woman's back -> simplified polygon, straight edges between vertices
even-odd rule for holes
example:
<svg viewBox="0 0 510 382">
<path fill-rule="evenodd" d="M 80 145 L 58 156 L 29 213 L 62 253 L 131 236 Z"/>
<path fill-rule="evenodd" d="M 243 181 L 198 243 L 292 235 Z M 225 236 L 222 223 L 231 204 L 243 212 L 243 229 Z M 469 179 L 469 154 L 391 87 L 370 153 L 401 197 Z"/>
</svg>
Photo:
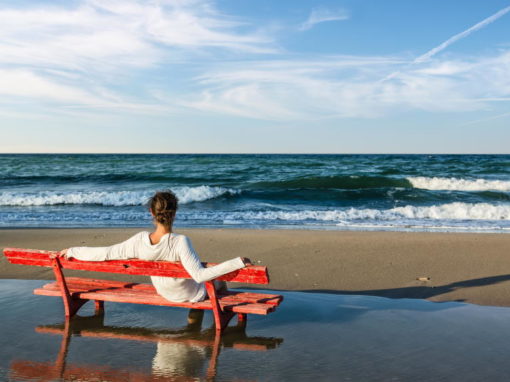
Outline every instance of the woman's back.
<svg viewBox="0 0 510 382">
<path fill-rule="evenodd" d="M 249 263 L 248 259 L 235 258 L 211 267 L 204 268 L 190 241 L 186 236 L 173 233 L 172 227 L 178 205 L 178 201 L 174 193 L 168 190 L 155 193 L 149 201 L 149 209 L 153 217 L 156 228 L 153 233 L 143 231 L 136 234 L 124 242 L 108 247 L 75 247 L 62 251 L 65 256 L 87 261 L 100 261 L 138 258 L 143 260 L 180 262 L 193 279 L 187 279 L 151 276 L 152 281 L 158 293 L 170 301 L 179 302 L 187 301 L 196 302 L 205 299 L 207 295 L 203 282 L 208 281 L 230 272 L 242 268 Z"/>
<path fill-rule="evenodd" d="M 193 279 L 188 279 L 152 276 L 151 279 L 158 293 L 167 299 L 176 302 L 189 301 L 194 302 L 203 300 L 206 296 L 206 291 L 203 282 L 244 267 L 245 265 L 242 259 L 238 257 L 224 262 L 213 267 L 204 268 L 190 241 L 185 235 L 170 233 L 162 235 L 158 243 L 152 244 L 149 232 L 143 231 L 123 242 L 109 247 L 73 247 L 68 250 L 67 256 L 87 261 L 99 261 L 138 258 L 143 260 L 180 262 Z"/>
</svg>

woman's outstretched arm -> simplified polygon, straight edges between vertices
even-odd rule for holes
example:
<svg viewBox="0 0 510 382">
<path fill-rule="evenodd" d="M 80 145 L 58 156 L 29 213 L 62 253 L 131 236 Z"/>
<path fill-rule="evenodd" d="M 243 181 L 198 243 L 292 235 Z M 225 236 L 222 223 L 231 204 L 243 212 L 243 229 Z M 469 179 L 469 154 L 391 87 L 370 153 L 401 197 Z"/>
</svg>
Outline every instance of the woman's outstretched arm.
<svg viewBox="0 0 510 382">
<path fill-rule="evenodd" d="M 137 258 L 136 244 L 140 239 L 141 232 L 140 232 L 123 242 L 107 247 L 72 247 L 61 252 L 68 258 L 73 258 L 86 261 L 99 261 L 123 259 Z"/>
<path fill-rule="evenodd" d="M 247 265 L 249 265 L 249 260 L 238 257 L 221 263 L 211 267 L 203 267 L 201 261 L 193 248 L 189 239 L 184 236 L 179 237 L 178 249 L 181 263 L 186 270 L 195 281 L 199 283 L 211 280 L 223 275 L 245 267 Z"/>
</svg>

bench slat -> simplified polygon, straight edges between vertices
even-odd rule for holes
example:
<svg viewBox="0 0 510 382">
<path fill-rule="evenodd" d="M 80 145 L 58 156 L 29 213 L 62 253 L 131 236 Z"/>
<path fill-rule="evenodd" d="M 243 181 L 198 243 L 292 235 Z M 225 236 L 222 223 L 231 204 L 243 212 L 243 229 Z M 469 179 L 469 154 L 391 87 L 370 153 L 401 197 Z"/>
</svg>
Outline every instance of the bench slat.
<svg viewBox="0 0 510 382">
<path fill-rule="evenodd" d="M 70 293 L 73 297 L 92 300 L 99 300 L 123 303 L 132 303 L 150 305 L 168 306 L 198 309 L 213 309 L 210 300 L 198 302 L 171 302 L 151 291 L 142 289 L 134 289 L 118 287 L 107 287 L 106 289 L 92 285 L 92 288 L 87 288 L 86 284 L 78 284 L 68 283 L 67 285 Z M 223 309 L 232 311 L 236 313 L 249 313 L 266 315 L 274 310 L 276 306 L 279 302 L 274 299 L 268 303 L 262 302 L 252 299 L 232 298 L 232 296 L 220 297 L 218 301 Z M 42 288 L 35 289 L 33 294 L 40 295 L 60 297 L 61 293 L 58 285 L 55 281 L 54 283 L 45 284 Z"/>
<path fill-rule="evenodd" d="M 150 294 L 157 294 L 156 290 L 152 285 L 146 284 L 111 282 L 107 280 L 95 280 L 91 283 L 87 282 L 87 279 L 73 278 L 68 278 L 66 279 L 68 287 L 76 289 L 81 288 L 84 290 L 88 290 L 98 288 L 123 288 L 146 292 Z M 217 297 L 223 302 L 236 303 L 240 303 L 244 302 L 251 303 L 262 303 L 279 306 L 284 296 L 272 294 L 245 292 L 230 291 L 220 293 Z"/>
<path fill-rule="evenodd" d="M 163 261 L 150 261 L 134 259 L 126 260 L 114 260 L 97 262 L 60 258 L 61 268 L 68 269 L 136 275 L 158 276 L 182 278 L 192 278 L 180 263 Z M 16 264 L 51 267 L 53 263 L 50 256 L 59 252 L 12 248 L 4 248 L 4 254 L 11 263 Z M 267 267 L 259 266 L 249 266 L 222 276 L 218 277 L 217 280 L 255 284 L 268 284 L 269 282 Z M 204 266 L 213 266 L 213 263 L 203 263 Z"/>
<path fill-rule="evenodd" d="M 98 288 L 107 288 L 111 287 L 122 288 L 127 288 L 137 290 L 143 290 L 152 293 L 157 293 L 155 287 L 149 284 L 124 282 L 105 280 L 79 278 L 77 277 L 67 277 L 66 280 L 68 287 L 73 288 L 77 288 L 80 286 L 87 290 Z M 266 304 L 279 305 L 283 299 L 284 296 L 273 294 L 246 292 L 240 292 L 229 290 L 218 295 L 218 298 L 224 301 L 258 303 L 262 302 Z"/>
<path fill-rule="evenodd" d="M 69 291 L 73 297 L 92 300 L 98 300 L 116 302 L 133 303 L 137 304 L 154 305 L 180 307 L 198 309 L 211 309 L 211 304 L 209 300 L 195 303 L 187 302 L 171 302 L 158 295 L 152 295 L 148 293 L 134 291 L 129 291 L 126 289 L 96 290 L 92 291 L 80 288 L 81 289 L 69 288 Z M 35 289 L 33 293 L 37 295 L 54 296 L 61 297 L 61 292 L 58 286 L 53 286 L 49 285 L 44 288 Z"/>
<path fill-rule="evenodd" d="M 105 297 L 105 294 L 118 296 L 121 295 L 125 302 L 134 302 L 130 300 L 143 300 L 150 305 L 156 305 L 175 306 L 199 309 L 212 309 L 211 303 L 207 300 L 202 302 L 193 303 L 185 302 L 183 303 L 171 302 L 152 292 L 141 289 L 125 289 L 119 288 L 113 289 L 103 288 L 99 289 L 93 286 L 78 285 L 68 284 L 69 291 L 75 297 L 91 299 L 102 299 L 106 300 L 110 297 Z M 281 296 L 269 297 L 262 297 L 254 298 L 249 296 L 245 297 L 242 292 L 235 296 L 223 295 L 219 295 L 218 299 L 220 306 L 225 307 L 241 305 L 258 304 L 275 307 L 281 302 Z M 34 291 L 34 294 L 50 296 L 62 296 L 59 287 L 55 284 L 46 284 L 41 288 Z M 115 302 L 123 302 L 116 299 Z M 94 298 L 88 297 L 93 294 Z"/>
</svg>

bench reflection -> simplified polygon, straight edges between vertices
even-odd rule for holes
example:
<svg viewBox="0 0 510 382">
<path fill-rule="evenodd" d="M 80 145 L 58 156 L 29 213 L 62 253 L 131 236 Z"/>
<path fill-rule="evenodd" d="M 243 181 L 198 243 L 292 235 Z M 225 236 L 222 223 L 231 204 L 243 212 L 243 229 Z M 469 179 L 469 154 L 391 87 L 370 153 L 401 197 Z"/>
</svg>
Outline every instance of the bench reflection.
<svg viewBox="0 0 510 382">
<path fill-rule="evenodd" d="M 26 360 L 14 360 L 10 366 L 11 378 L 15 380 L 52 381 L 59 380 L 138 381 L 174 381 L 202 379 L 213 382 L 217 373 L 218 358 L 222 348 L 231 348 L 243 351 L 265 351 L 276 348 L 284 341 L 280 338 L 260 337 L 251 337 L 246 334 L 246 324 L 241 322 L 236 326 L 229 326 L 221 336 L 213 327 L 202 331 L 203 310 L 191 310 L 188 315 L 188 324 L 182 329 L 153 329 L 134 327 L 104 326 L 104 314 L 99 314 L 89 317 L 76 316 L 72 319 L 61 324 L 51 325 L 42 325 L 35 328 L 35 332 L 62 335 L 62 341 L 55 362 L 34 362 Z M 78 336 L 105 339 L 116 339 L 156 343 L 156 351 L 152 363 L 152 374 L 134 370 L 117 369 L 104 365 L 87 365 L 68 364 L 67 359 L 72 337 Z"/>
</svg>

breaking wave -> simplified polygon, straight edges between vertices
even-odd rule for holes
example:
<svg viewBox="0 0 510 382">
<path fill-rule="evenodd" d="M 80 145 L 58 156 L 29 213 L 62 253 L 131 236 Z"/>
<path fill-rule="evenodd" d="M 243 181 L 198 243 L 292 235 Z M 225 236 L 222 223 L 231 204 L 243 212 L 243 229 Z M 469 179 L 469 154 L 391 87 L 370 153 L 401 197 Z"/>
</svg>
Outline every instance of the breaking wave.
<svg viewBox="0 0 510 382">
<path fill-rule="evenodd" d="M 4 192 L 0 194 L 0 206 L 43 206 L 69 204 L 84 204 L 121 207 L 119 206 L 132 206 L 145 204 L 149 198 L 153 195 L 153 191 L 100 191 L 70 192 L 43 191 L 35 193 Z M 194 202 L 201 202 L 219 197 L 225 195 L 233 195 L 240 191 L 220 187 L 198 186 L 196 187 L 179 187 L 173 188 L 181 204 L 186 204 Z"/>
<path fill-rule="evenodd" d="M 217 212 L 182 214 L 180 216 L 191 220 L 207 218 L 212 220 L 245 221 L 305 221 L 338 222 L 366 220 L 377 221 L 387 221 L 415 219 L 426 220 L 483 220 L 510 221 L 510 205 L 494 205 L 486 203 L 463 203 L 458 202 L 441 205 L 425 206 L 405 206 L 382 210 L 372 209 L 358 209 L 354 208 L 329 210 L 273 211 L 245 211 L 227 212 L 221 211 Z"/>
<path fill-rule="evenodd" d="M 411 183 L 414 188 L 433 190 L 445 190 L 468 191 L 510 191 L 510 181 L 497 180 L 477 179 L 472 180 L 468 179 L 436 177 L 408 177 L 407 180 Z"/>
<path fill-rule="evenodd" d="M 387 209 L 361 209 L 352 208 L 324 210 L 244 210 L 236 211 L 184 209 L 179 212 L 176 222 L 177 226 L 212 227 L 237 226 L 242 227 L 321 227 L 327 229 L 334 227 L 341 229 L 363 229 L 432 230 L 491 231 L 498 232 L 510 230 L 510 205 L 497 205 L 485 203 L 464 203 L 456 202 L 442 205 L 422 206 L 406 206 Z M 58 209 L 43 210 L 39 209 L 12 209 L 0 212 L 0 227 L 12 227 L 16 226 L 35 227 L 51 225 L 55 226 L 76 227 L 90 226 L 90 222 L 94 222 L 94 227 L 109 227 L 113 226 L 134 227 L 145 226 L 149 218 L 148 213 L 136 208 L 124 208 L 116 210 L 81 209 L 68 213 L 63 213 Z"/>
</svg>

